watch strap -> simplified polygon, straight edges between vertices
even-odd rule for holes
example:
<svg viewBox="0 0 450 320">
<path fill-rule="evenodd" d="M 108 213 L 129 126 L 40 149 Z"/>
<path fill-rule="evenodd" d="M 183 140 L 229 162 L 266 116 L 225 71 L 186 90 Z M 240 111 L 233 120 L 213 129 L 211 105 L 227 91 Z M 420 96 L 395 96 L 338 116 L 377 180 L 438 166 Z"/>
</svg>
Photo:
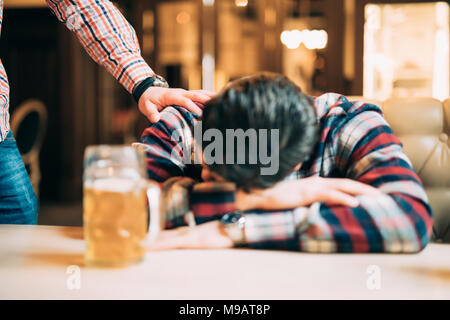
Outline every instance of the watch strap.
<svg viewBox="0 0 450 320">
<path fill-rule="evenodd" d="M 153 86 L 164 87 L 168 88 L 169 87 L 167 81 L 162 77 L 158 75 L 154 75 L 145 79 L 140 83 L 138 85 L 134 90 L 133 92 L 133 96 L 136 102 L 139 103 L 140 98 L 142 95 L 148 88 Z"/>
</svg>

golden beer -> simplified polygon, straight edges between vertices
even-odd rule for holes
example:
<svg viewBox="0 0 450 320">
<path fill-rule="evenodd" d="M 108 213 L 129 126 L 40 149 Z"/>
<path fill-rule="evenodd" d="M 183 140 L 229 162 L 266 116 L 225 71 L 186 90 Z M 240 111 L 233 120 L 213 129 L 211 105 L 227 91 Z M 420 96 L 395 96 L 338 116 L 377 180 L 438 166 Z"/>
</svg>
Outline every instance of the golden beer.
<svg viewBox="0 0 450 320">
<path fill-rule="evenodd" d="M 87 265 L 110 266 L 120 266 L 138 262 L 142 260 L 145 253 L 141 243 L 146 236 L 148 220 L 146 186 L 145 181 L 122 178 L 102 178 L 84 184 L 84 203 L 83 204 L 84 236 L 87 242 L 86 261 Z"/>
</svg>

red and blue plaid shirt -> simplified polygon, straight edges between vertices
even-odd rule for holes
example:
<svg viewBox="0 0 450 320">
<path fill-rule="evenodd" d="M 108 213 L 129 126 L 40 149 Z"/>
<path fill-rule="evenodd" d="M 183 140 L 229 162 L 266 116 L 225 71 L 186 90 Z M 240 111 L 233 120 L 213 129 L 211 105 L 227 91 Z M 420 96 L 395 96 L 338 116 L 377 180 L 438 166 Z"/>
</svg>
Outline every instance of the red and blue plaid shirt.
<svg viewBox="0 0 450 320">
<path fill-rule="evenodd" d="M 103 66 L 131 93 L 136 86 L 144 79 L 155 74 L 141 56 L 139 45 L 134 29 L 111 2 L 107 0 L 47 0 L 48 5 L 57 18 L 76 34 L 81 43 L 91 57 L 98 63 Z M 0 61 L 0 142 L 4 140 L 10 129 L 9 120 L 9 87 L 6 72 Z M 0 0 L 0 32 L 2 23 L 3 11 L 3 0 Z"/>
<path fill-rule="evenodd" d="M 365 183 L 379 189 L 381 193 L 376 196 L 358 195 L 359 206 L 354 208 L 318 202 L 308 207 L 301 207 L 290 210 L 276 212 L 252 211 L 246 212 L 245 236 L 249 246 L 256 248 L 280 248 L 313 252 L 418 252 L 426 246 L 430 239 L 432 228 L 431 210 L 421 182 L 403 151 L 401 144 L 385 120 L 379 107 L 361 102 L 351 102 L 341 95 L 329 93 L 314 99 L 320 126 L 320 139 L 311 158 L 303 164 L 300 170 L 291 174 L 287 179 L 299 179 L 311 176 L 348 178 Z M 161 121 L 148 127 L 143 134 L 139 146 L 147 151 L 147 167 L 150 178 L 165 184 L 164 194 L 169 226 L 177 226 L 184 223 L 184 214 L 191 211 L 198 223 L 220 218 L 223 214 L 236 210 L 234 184 L 199 182 L 199 169 L 183 163 L 183 150 L 191 150 L 193 135 L 191 129 L 198 120 L 193 114 L 180 107 L 170 107 L 163 110 Z M 186 145 L 179 149 L 180 143 Z"/>
</svg>

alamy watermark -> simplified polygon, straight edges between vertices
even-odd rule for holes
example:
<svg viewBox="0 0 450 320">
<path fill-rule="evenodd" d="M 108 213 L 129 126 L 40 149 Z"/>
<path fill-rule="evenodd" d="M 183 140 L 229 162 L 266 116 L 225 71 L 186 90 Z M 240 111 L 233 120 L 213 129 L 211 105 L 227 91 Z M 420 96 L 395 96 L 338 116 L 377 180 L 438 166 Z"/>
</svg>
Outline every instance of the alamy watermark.
<svg viewBox="0 0 450 320">
<path fill-rule="evenodd" d="M 366 270 L 366 273 L 369 275 L 366 281 L 366 285 L 367 289 L 372 290 L 380 290 L 381 288 L 381 268 L 377 265 L 369 265 Z"/>
<path fill-rule="evenodd" d="M 172 159 L 178 159 L 180 152 L 184 155 L 181 160 L 183 164 L 200 164 L 205 163 L 206 165 L 219 164 L 240 164 L 261 165 L 260 171 L 261 175 L 276 175 L 279 169 L 279 129 L 248 129 L 244 131 L 243 129 L 226 129 L 224 135 L 222 131 L 213 128 L 203 131 L 201 120 L 194 127 L 193 132 L 194 144 L 184 143 L 181 138 L 187 134 L 181 129 L 175 130 L 172 134 L 172 141 L 178 141 L 177 145 L 172 150 L 171 155 Z"/>
<path fill-rule="evenodd" d="M 66 272 L 69 276 L 67 277 L 66 284 L 68 290 L 80 290 L 81 286 L 81 270 L 79 266 L 75 265 L 71 265 L 67 267 Z"/>
</svg>

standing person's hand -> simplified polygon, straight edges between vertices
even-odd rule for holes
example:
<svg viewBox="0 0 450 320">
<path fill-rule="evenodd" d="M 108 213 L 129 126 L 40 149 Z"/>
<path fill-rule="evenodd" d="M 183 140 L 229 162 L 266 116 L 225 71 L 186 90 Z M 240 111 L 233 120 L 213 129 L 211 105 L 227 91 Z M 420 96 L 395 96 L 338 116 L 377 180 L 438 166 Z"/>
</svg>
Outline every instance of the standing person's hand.
<svg viewBox="0 0 450 320">
<path fill-rule="evenodd" d="M 202 115 L 202 110 L 200 106 L 212 98 L 216 93 L 204 90 L 196 90 L 188 91 L 183 89 L 179 89 L 158 87 L 149 87 L 142 95 L 139 99 L 139 110 L 148 118 L 150 122 L 155 123 L 160 120 L 160 116 L 159 112 L 163 110 L 165 107 L 173 105 L 181 106 L 198 115 Z"/>
</svg>

